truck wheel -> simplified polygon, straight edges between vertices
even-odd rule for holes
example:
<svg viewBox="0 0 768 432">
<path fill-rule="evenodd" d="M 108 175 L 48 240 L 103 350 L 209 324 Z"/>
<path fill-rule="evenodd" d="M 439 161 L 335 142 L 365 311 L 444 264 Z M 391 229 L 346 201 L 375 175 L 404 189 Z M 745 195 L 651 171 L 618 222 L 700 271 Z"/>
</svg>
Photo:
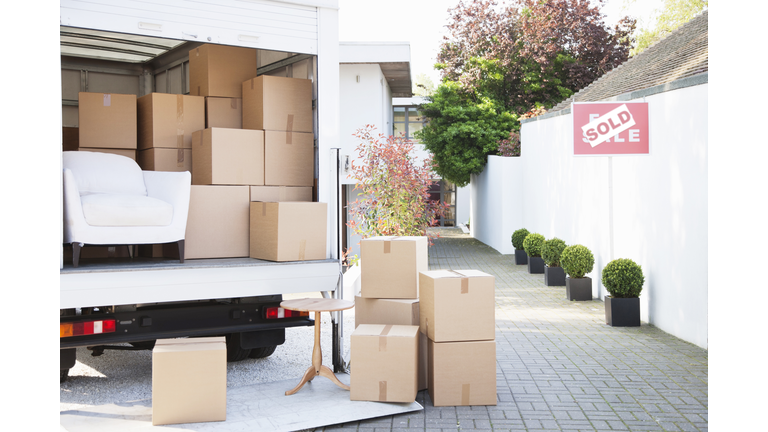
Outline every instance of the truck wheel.
<svg viewBox="0 0 768 432">
<path fill-rule="evenodd" d="M 249 355 L 251 351 L 250 349 L 243 349 L 240 344 L 240 333 L 234 333 L 232 334 L 227 334 L 226 337 L 227 359 L 228 362 L 237 362 L 246 359 Z"/>
<path fill-rule="evenodd" d="M 71 369 L 61 369 L 60 372 L 60 383 L 64 383 L 67 380 L 69 371 Z"/>
<path fill-rule="evenodd" d="M 274 353 L 277 347 L 278 346 L 271 346 L 267 347 L 256 348 L 252 349 L 249 355 L 249 358 L 255 359 L 268 357 Z"/>
</svg>

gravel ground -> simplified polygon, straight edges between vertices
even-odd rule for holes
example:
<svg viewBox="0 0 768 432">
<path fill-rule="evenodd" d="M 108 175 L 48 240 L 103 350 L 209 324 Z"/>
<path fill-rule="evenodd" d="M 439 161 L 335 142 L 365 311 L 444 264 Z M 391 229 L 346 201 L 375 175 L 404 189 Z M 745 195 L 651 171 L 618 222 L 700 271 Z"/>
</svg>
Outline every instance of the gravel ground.
<svg viewBox="0 0 768 432">
<path fill-rule="evenodd" d="M 152 366 L 151 351 L 128 351 L 108 350 L 98 357 L 93 357 L 86 348 L 77 348 L 77 364 L 71 369 L 67 381 L 60 385 L 60 411 L 76 409 L 82 406 L 112 404 L 151 399 L 152 389 Z M 286 341 L 276 349 L 275 353 L 265 359 L 249 359 L 227 364 L 227 387 L 232 388 L 295 378 L 297 383 L 311 364 L 311 357 L 314 340 L 314 327 L 286 328 Z M 331 368 L 332 362 L 331 318 L 329 313 L 322 313 L 321 342 L 323 354 L 323 363 Z M 344 327 L 343 355 L 345 359 L 349 358 L 350 335 L 354 329 L 354 309 L 343 311 Z M 312 294 L 284 296 L 284 299 L 320 296 Z M 352 295 L 345 295 L 345 299 L 352 300 Z"/>
</svg>

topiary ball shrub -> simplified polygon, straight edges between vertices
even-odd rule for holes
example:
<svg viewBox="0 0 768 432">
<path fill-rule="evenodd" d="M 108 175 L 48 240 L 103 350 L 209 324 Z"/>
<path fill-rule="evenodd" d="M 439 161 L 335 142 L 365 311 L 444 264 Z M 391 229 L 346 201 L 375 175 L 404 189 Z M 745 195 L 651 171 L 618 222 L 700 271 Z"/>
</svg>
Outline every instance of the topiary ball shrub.
<svg viewBox="0 0 768 432">
<path fill-rule="evenodd" d="M 630 259 L 619 258 L 608 263 L 602 272 L 602 282 L 613 298 L 635 298 L 640 296 L 644 282 L 644 277 L 641 266 Z"/>
<path fill-rule="evenodd" d="M 542 248 L 542 257 L 547 265 L 547 266 L 552 267 L 559 267 L 560 265 L 561 254 L 567 245 L 564 241 L 560 239 L 555 237 L 544 242 Z"/>
<path fill-rule="evenodd" d="M 573 245 L 565 248 L 562 253 L 560 259 L 561 265 L 566 273 L 572 278 L 582 278 L 588 273 L 592 271 L 594 264 L 594 259 L 593 255 L 589 249 L 582 245 Z"/>
<path fill-rule="evenodd" d="M 523 242 L 523 247 L 526 253 L 530 257 L 541 257 L 542 248 L 545 238 L 543 235 L 536 233 L 532 233 L 527 236 Z"/>
<path fill-rule="evenodd" d="M 523 244 L 525 239 L 529 234 L 529 230 L 522 228 L 515 231 L 512 236 L 511 240 L 513 245 L 515 249 L 520 250 L 524 249 Z"/>
</svg>

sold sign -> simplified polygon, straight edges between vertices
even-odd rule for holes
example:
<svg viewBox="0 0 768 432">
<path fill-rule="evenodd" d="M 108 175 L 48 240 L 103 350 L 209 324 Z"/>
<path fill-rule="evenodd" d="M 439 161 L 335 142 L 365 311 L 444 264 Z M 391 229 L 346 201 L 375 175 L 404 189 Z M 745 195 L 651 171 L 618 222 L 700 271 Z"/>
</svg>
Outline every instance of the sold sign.
<svg viewBox="0 0 768 432">
<path fill-rule="evenodd" d="M 614 103 L 573 103 L 572 107 L 574 140 L 574 155 L 613 155 L 650 154 L 648 118 L 648 104 L 644 102 L 630 102 Z"/>
</svg>

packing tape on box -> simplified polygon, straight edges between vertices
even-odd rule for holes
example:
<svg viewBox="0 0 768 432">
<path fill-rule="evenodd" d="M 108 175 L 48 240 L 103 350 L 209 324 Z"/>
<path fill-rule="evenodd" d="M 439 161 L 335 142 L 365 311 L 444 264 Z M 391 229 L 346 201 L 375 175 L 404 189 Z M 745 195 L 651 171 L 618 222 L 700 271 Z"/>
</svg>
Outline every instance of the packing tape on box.
<svg viewBox="0 0 768 432">
<path fill-rule="evenodd" d="M 177 151 L 177 167 L 183 167 L 184 165 L 184 149 L 182 148 L 178 148 Z"/>
<path fill-rule="evenodd" d="M 289 132 L 293 131 L 294 115 L 292 114 L 288 114 L 287 119 L 286 131 L 290 131 Z"/>
<path fill-rule="evenodd" d="M 382 402 L 386 402 L 387 400 L 387 381 L 379 381 L 379 394 L 378 401 Z"/>
<path fill-rule="evenodd" d="M 392 325 L 385 325 L 384 329 L 382 331 L 379 336 L 379 351 L 382 352 L 387 351 L 387 340 L 386 336 L 388 335 L 392 328 Z"/>
<path fill-rule="evenodd" d="M 238 99 L 236 98 L 231 98 L 230 101 L 230 108 L 235 110 L 238 109 Z"/>
<path fill-rule="evenodd" d="M 462 386 L 461 405 L 469 405 L 470 403 L 470 384 L 466 383 L 468 384 L 462 384 Z"/>
<path fill-rule="evenodd" d="M 468 287 L 469 279 L 469 278 L 462 274 L 453 270 L 448 270 L 451 272 L 457 275 L 461 278 L 461 294 L 467 294 L 469 290 L 469 285 Z"/>
<path fill-rule="evenodd" d="M 267 206 L 265 202 L 262 202 L 262 216 L 265 217 L 267 212 Z"/>
<path fill-rule="evenodd" d="M 103 94 L 103 105 L 104 107 L 108 107 L 111 106 L 111 94 Z"/>
<path fill-rule="evenodd" d="M 182 95 L 177 95 L 176 100 L 176 120 L 177 126 L 176 130 L 177 158 L 177 167 L 183 167 L 184 163 L 184 156 L 183 152 L 184 144 L 184 101 Z"/>
<path fill-rule="evenodd" d="M 302 239 L 300 242 L 299 251 L 299 255 L 298 259 L 302 261 L 305 259 L 306 243 L 307 242 L 306 239 Z"/>
</svg>

